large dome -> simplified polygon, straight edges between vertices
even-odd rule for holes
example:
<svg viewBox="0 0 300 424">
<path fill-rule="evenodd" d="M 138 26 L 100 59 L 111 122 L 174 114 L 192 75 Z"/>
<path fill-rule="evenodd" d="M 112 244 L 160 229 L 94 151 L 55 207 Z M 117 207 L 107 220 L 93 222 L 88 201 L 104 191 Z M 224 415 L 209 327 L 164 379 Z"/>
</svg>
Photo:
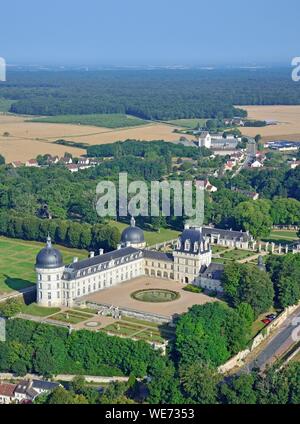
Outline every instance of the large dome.
<svg viewBox="0 0 300 424">
<path fill-rule="evenodd" d="M 35 263 L 36 268 L 46 269 L 50 269 L 62 267 L 63 265 L 63 259 L 62 255 L 59 250 L 53 248 L 51 243 L 51 239 L 48 235 L 47 242 L 47 243 L 46 247 L 41 250 L 36 257 L 36 265 Z"/>
<path fill-rule="evenodd" d="M 133 244 L 139 244 L 144 243 L 144 235 L 143 230 L 135 226 L 135 221 L 133 217 L 131 219 L 131 223 L 130 227 L 125 228 L 122 233 L 121 236 L 121 242 L 124 244 L 128 243 Z"/>
</svg>

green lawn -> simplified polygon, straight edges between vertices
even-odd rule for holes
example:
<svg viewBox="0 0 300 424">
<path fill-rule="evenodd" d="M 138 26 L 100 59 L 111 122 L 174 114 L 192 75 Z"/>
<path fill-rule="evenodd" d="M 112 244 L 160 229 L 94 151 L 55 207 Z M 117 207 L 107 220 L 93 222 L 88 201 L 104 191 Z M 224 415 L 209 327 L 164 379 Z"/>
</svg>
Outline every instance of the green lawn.
<svg viewBox="0 0 300 424">
<path fill-rule="evenodd" d="M 56 307 L 44 307 L 40 306 L 35 303 L 31 303 L 33 304 L 25 305 L 23 306 L 21 312 L 25 314 L 36 316 L 45 317 L 59 312 L 60 310 L 60 308 Z"/>
<path fill-rule="evenodd" d="M 174 230 L 162 228 L 161 227 L 160 232 L 150 231 L 144 230 L 145 239 L 146 243 L 150 246 L 155 244 L 174 239 L 176 239 L 180 233 L 180 232 Z M 121 233 L 128 225 L 120 222 L 114 221 L 110 221 L 109 224 L 118 228 Z"/>
<path fill-rule="evenodd" d="M 239 260 L 247 258 L 255 255 L 255 252 L 251 251 L 243 250 L 238 250 L 234 249 L 227 252 L 222 253 L 221 256 L 222 258 L 226 259 L 235 260 Z"/>
<path fill-rule="evenodd" d="M 89 114 L 87 115 L 64 115 L 54 116 L 42 118 L 35 118 L 29 121 L 31 122 L 54 123 L 86 125 L 102 127 L 111 128 L 119 128 L 136 126 L 143 125 L 147 124 L 148 122 L 139 118 L 133 116 L 122 114 Z"/>
<path fill-rule="evenodd" d="M 194 118 L 192 119 L 179 119 L 167 121 L 167 122 L 171 124 L 176 125 L 187 128 L 192 129 L 196 128 L 198 125 L 199 124 L 201 125 L 199 126 L 204 126 L 207 120 L 199 118 L 200 119 Z"/>
<path fill-rule="evenodd" d="M 40 249 L 44 247 L 46 243 L 43 243 L 0 237 L 0 294 L 29 287 L 35 283 L 35 272 L 34 270 L 35 258 Z M 59 247 L 63 256 L 64 263 L 70 263 L 75 255 L 80 259 L 86 258 L 88 254 L 85 250 L 70 249 L 60 246 Z"/>
<path fill-rule="evenodd" d="M 297 235 L 297 231 L 277 230 L 271 231 L 271 235 L 266 238 L 262 240 L 264 241 L 275 242 L 285 244 L 287 244 L 299 239 Z"/>
<path fill-rule="evenodd" d="M 61 312 L 57 314 L 56 314 L 51 317 L 51 319 L 67 323 L 72 324 L 77 324 L 86 320 L 90 318 L 87 316 L 83 316 L 71 313 L 72 312 Z"/>
</svg>

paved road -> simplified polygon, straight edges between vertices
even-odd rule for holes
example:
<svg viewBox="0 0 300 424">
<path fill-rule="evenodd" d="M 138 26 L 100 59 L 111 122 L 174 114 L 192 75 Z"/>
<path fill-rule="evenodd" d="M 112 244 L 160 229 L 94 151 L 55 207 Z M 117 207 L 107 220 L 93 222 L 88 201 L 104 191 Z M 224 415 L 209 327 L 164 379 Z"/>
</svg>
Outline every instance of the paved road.
<svg viewBox="0 0 300 424">
<path fill-rule="evenodd" d="M 260 351 L 256 358 L 250 361 L 250 363 L 244 366 L 238 373 L 251 371 L 254 368 L 259 368 L 263 370 L 266 366 L 273 363 L 277 359 L 281 356 L 297 341 L 292 338 L 292 334 L 298 327 L 298 336 L 300 339 L 300 307 L 298 307 L 284 322 L 276 332 L 272 338 L 267 342 L 262 351 Z"/>
</svg>

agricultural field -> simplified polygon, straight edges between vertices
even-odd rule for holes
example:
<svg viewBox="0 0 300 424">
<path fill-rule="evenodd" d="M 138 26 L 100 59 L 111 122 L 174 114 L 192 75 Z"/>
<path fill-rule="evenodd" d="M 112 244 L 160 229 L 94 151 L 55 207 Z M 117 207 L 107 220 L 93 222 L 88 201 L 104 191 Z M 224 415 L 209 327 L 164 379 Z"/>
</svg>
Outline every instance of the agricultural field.
<svg viewBox="0 0 300 424">
<path fill-rule="evenodd" d="M 146 243 L 150 246 L 177 238 L 180 233 L 180 232 L 174 230 L 162 228 L 161 227 L 160 232 L 150 231 L 144 230 L 144 234 Z M 121 233 L 129 224 L 125 224 L 120 222 L 114 221 L 109 221 L 109 224 L 113 226 L 118 228 Z"/>
<path fill-rule="evenodd" d="M 35 272 L 34 270 L 35 258 L 40 249 L 46 245 L 43 243 L 0 237 L 0 295 L 2 294 L 32 286 L 35 282 Z M 75 255 L 81 259 L 87 257 L 87 252 L 83 250 L 71 249 L 59 246 L 60 251 L 61 250 L 63 257 L 65 263 L 71 262 Z"/>
<path fill-rule="evenodd" d="M 205 119 L 198 118 L 195 118 L 191 119 L 179 119 L 167 121 L 167 123 L 177 126 L 185 128 L 192 129 L 196 128 L 198 125 L 203 126 L 205 125 L 207 120 Z"/>
<path fill-rule="evenodd" d="M 30 120 L 30 122 L 51 123 L 69 124 L 82 125 L 86 125 L 99 127 L 112 128 L 118 128 L 131 127 L 135 126 L 144 125 L 149 122 L 130 115 L 120 114 L 89 114 L 87 115 L 64 115 L 45 117 L 41 117 Z"/>
<path fill-rule="evenodd" d="M 86 145 L 106 144 L 129 139 L 144 140 L 148 141 L 155 140 L 176 141 L 179 139 L 179 135 L 173 132 L 174 127 L 170 125 L 159 123 L 150 123 L 133 127 L 115 128 L 107 128 L 93 125 L 81 125 L 60 123 L 30 122 L 31 116 L 0 115 L 0 149 L 1 153 L 6 159 L 7 163 L 18 160 L 23 162 L 40 154 L 47 154 L 63 156 L 66 150 L 77 157 L 86 153 L 86 149 L 56 144 L 55 142 L 62 139 Z M 3 133 L 9 133 L 9 136 L 4 136 Z"/>
<path fill-rule="evenodd" d="M 247 110 L 249 119 L 277 121 L 277 125 L 272 125 L 259 128 L 239 128 L 244 135 L 253 136 L 259 134 L 262 136 L 264 141 L 275 140 L 283 140 L 300 141 L 300 106 L 287 106 L 277 105 L 275 106 L 242 106 L 243 109 Z"/>
</svg>

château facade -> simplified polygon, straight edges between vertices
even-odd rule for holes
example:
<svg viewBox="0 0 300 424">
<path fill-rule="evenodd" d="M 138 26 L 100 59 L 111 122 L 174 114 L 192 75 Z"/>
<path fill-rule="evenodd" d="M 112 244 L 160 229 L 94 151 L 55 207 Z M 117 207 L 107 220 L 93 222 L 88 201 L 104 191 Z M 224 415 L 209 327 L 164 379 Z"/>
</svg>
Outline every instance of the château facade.
<svg viewBox="0 0 300 424">
<path fill-rule="evenodd" d="M 92 251 L 88 259 L 80 260 L 75 257 L 71 264 L 64 264 L 60 251 L 52 246 L 50 237 L 48 237 L 46 246 L 37 254 L 35 267 L 37 279 L 37 303 L 43 306 L 64 306 L 71 307 L 76 299 L 94 292 L 100 291 L 144 275 L 156 278 L 162 278 L 179 282 L 183 284 L 193 284 L 211 290 L 222 291 L 221 278 L 223 266 L 212 262 L 211 241 L 215 242 L 215 237 L 220 237 L 217 231 L 226 231 L 199 227 L 190 227 L 186 225 L 176 244 L 171 252 L 167 253 L 146 249 L 146 245 L 143 231 L 135 225 L 135 221 L 132 217 L 131 225 L 122 232 L 121 243 L 115 251 L 104 253 L 102 248 L 96 256 Z M 242 243 L 248 234 L 235 232 L 236 243 Z"/>
</svg>

